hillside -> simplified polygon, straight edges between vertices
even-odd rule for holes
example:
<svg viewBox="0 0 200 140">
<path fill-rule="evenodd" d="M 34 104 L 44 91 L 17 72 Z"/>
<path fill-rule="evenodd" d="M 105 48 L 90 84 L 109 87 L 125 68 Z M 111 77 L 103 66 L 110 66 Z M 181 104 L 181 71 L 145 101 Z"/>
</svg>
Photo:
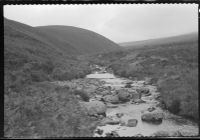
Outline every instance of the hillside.
<svg viewBox="0 0 200 140">
<path fill-rule="evenodd" d="M 174 37 L 166 39 L 161 39 L 153 40 L 152 43 L 148 43 L 142 42 L 142 46 L 144 45 L 147 47 L 141 47 L 140 45 L 132 46 L 128 49 L 121 51 L 103 54 L 99 58 L 91 60 L 95 63 L 107 66 L 113 70 L 114 74 L 136 80 L 142 80 L 149 79 L 148 82 L 157 85 L 159 90 L 161 94 L 161 98 L 158 99 L 163 103 L 163 107 L 176 114 L 184 116 L 192 119 L 198 121 L 198 42 L 198 38 L 197 34 L 191 34 L 189 35 L 183 35 L 178 37 Z"/>
<path fill-rule="evenodd" d="M 128 42 L 119 43 L 119 45 L 125 48 L 129 49 L 133 48 L 150 47 L 156 45 L 161 45 L 177 43 L 182 42 L 189 42 L 198 41 L 198 34 L 196 33 L 192 33 L 188 34 L 180 35 L 178 36 L 168 37 L 155 39 L 145 40 L 140 41 Z"/>
<path fill-rule="evenodd" d="M 41 27 L 37 27 L 38 30 L 46 34 L 48 34 L 48 38 L 51 40 L 52 39 L 57 41 L 63 46 L 65 46 L 65 44 L 70 44 L 78 52 L 82 54 L 89 53 L 94 53 L 105 52 L 115 50 L 120 48 L 119 46 L 112 41 L 94 32 L 88 30 L 70 26 L 39 26 Z"/>
</svg>

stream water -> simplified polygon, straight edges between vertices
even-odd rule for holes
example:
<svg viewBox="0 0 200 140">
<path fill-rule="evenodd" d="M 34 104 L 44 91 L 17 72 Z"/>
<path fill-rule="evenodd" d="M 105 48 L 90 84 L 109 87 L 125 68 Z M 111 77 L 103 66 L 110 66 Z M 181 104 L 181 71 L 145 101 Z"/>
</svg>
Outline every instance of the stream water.
<svg viewBox="0 0 200 140">
<path fill-rule="evenodd" d="M 158 94 L 156 86 L 148 85 L 144 84 L 144 81 L 132 81 L 132 88 L 136 88 L 135 89 L 139 88 L 144 87 L 149 89 L 151 94 L 150 96 L 145 96 L 140 98 L 145 101 L 147 101 L 145 103 L 133 104 L 132 105 L 129 101 L 123 104 L 117 104 L 117 108 L 107 108 L 107 109 L 106 113 L 107 117 L 114 117 L 116 113 L 122 113 L 124 114 L 121 118 L 122 121 L 126 122 L 130 119 L 137 119 L 138 121 L 137 125 L 134 127 L 130 127 L 118 125 L 111 125 L 107 124 L 104 126 L 98 126 L 97 129 L 102 129 L 104 134 L 100 135 L 96 133 L 93 135 L 96 137 L 102 136 L 106 136 L 106 132 L 107 133 L 114 131 L 117 132 L 119 136 L 134 136 L 139 134 L 145 136 L 150 136 L 154 133 L 160 131 L 169 131 L 167 132 L 177 131 L 181 132 L 182 135 L 189 136 L 194 136 L 198 135 L 199 130 L 198 129 L 198 125 L 185 119 L 178 116 L 172 114 L 156 106 L 159 102 L 154 98 Z M 111 86 L 113 90 L 114 89 L 119 89 L 124 87 L 126 82 L 131 80 L 129 80 L 129 79 L 117 77 L 111 73 L 105 72 L 103 73 L 99 72 L 95 72 L 95 73 L 87 75 L 86 79 L 87 78 L 93 78 L 101 80 L 105 82 L 104 86 Z M 161 124 L 154 124 L 141 121 L 141 117 L 142 113 L 152 106 L 161 111 L 164 113 L 164 118 Z M 176 120 L 182 120 L 181 122 L 179 121 L 179 122 Z"/>
</svg>

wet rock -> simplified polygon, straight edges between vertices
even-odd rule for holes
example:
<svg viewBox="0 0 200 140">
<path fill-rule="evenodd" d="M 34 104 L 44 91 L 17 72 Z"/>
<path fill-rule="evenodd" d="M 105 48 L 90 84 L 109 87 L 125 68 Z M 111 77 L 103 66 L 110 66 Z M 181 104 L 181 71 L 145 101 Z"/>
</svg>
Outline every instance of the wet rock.
<svg viewBox="0 0 200 140">
<path fill-rule="evenodd" d="M 147 110 L 150 112 L 154 111 L 155 109 L 155 107 L 149 107 Z"/>
<path fill-rule="evenodd" d="M 141 134 L 137 134 L 133 137 L 143 137 L 143 135 Z"/>
<path fill-rule="evenodd" d="M 145 94 L 144 95 L 149 93 L 151 91 L 147 88 L 143 88 L 145 87 L 138 89 L 136 91 L 141 94 Z"/>
<path fill-rule="evenodd" d="M 99 92 L 97 93 L 101 93 L 101 92 L 105 91 L 105 88 L 103 87 L 99 87 L 95 90 Z"/>
<path fill-rule="evenodd" d="M 120 118 L 125 114 L 121 113 L 116 113 L 116 115 L 119 119 Z"/>
<path fill-rule="evenodd" d="M 104 96 L 106 95 L 110 95 L 112 93 L 110 91 L 106 90 L 105 90 L 100 93 L 100 94 Z"/>
<path fill-rule="evenodd" d="M 103 119 L 105 116 L 106 115 L 98 115 L 98 119 Z"/>
<path fill-rule="evenodd" d="M 109 133 L 104 134 L 107 136 L 105 137 L 119 137 L 119 134 L 115 131 L 113 131 Z"/>
<path fill-rule="evenodd" d="M 120 126 L 126 126 L 126 123 L 124 121 L 120 121 Z"/>
<path fill-rule="evenodd" d="M 125 86 L 125 88 L 131 88 L 132 87 L 132 83 L 134 82 L 130 81 L 132 82 L 127 82 Z"/>
<path fill-rule="evenodd" d="M 136 119 L 129 119 L 127 123 L 127 126 L 130 127 L 136 127 L 136 126 L 138 122 L 138 120 Z"/>
<path fill-rule="evenodd" d="M 107 109 L 105 104 L 103 102 L 99 101 L 89 101 L 91 102 L 87 102 L 83 103 L 84 107 L 88 110 L 88 114 L 91 115 L 95 115 L 96 114 L 105 116 L 106 109 Z"/>
<path fill-rule="evenodd" d="M 107 102 L 115 104 L 119 103 L 119 97 L 116 95 L 107 95 L 103 97 L 103 99 L 106 103 Z"/>
<path fill-rule="evenodd" d="M 102 130 L 98 128 L 95 132 L 96 133 L 99 135 L 102 135 L 103 134 L 103 130 Z"/>
<path fill-rule="evenodd" d="M 102 120 L 101 125 L 106 125 L 107 124 L 112 125 L 116 125 L 120 124 L 120 120 L 112 119 L 110 118 L 106 118 Z"/>
<path fill-rule="evenodd" d="M 133 100 L 141 99 L 141 93 L 139 93 L 136 91 L 131 91 L 130 93 Z"/>
<path fill-rule="evenodd" d="M 146 94 L 142 94 L 145 96 L 150 96 L 152 94 L 150 92 Z"/>
<path fill-rule="evenodd" d="M 133 99 L 132 102 L 137 104 L 142 103 L 144 103 L 147 102 L 141 99 Z"/>
<path fill-rule="evenodd" d="M 151 112 L 142 114 L 141 119 L 143 120 L 141 121 L 149 122 L 153 123 L 158 124 L 162 123 L 163 117 L 164 116 L 162 112 L 158 111 L 153 111 L 155 112 Z"/>
<path fill-rule="evenodd" d="M 122 89 L 117 91 L 118 95 L 120 101 L 125 102 L 129 101 L 131 97 L 131 94 L 126 90 Z"/>
</svg>

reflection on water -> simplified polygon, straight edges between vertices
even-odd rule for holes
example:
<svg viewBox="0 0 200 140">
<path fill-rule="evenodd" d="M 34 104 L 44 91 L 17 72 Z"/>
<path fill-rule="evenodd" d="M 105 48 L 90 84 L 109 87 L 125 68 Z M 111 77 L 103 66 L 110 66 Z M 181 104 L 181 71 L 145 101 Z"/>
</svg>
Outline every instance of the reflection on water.
<svg viewBox="0 0 200 140">
<path fill-rule="evenodd" d="M 116 113 L 122 113 L 124 114 L 121 119 L 125 122 L 127 122 L 129 118 L 130 119 L 137 119 L 138 123 L 136 127 L 131 127 L 116 125 L 111 125 L 99 126 L 97 127 L 105 131 L 104 132 L 102 136 L 105 136 L 105 133 L 113 131 L 115 131 L 121 136 L 133 136 L 137 134 L 141 134 L 144 136 L 149 136 L 156 132 L 161 130 L 166 131 L 175 131 L 177 130 L 182 131 L 182 130 L 187 132 L 188 130 L 188 134 L 189 136 L 191 131 L 194 134 L 198 135 L 198 126 L 188 121 L 187 122 L 189 123 L 176 123 L 172 120 L 168 119 L 164 119 L 162 123 L 160 124 L 152 124 L 141 121 L 141 117 L 142 111 L 147 110 L 147 108 L 151 106 L 155 106 L 158 102 L 152 97 L 156 94 L 159 94 L 155 91 L 157 91 L 156 87 L 151 85 L 149 85 L 145 86 L 149 88 L 152 95 L 148 97 L 142 97 L 142 99 L 146 101 L 146 103 L 136 104 L 127 103 L 125 104 L 118 104 L 118 108 L 108 108 L 106 112 L 107 116 L 115 116 Z M 114 74 L 108 73 L 93 73 L 95 74 L 90 74 L 85 78 L 97 78 L 106 82 L 104 86 L 110 86 L 113 88 L 118 89 L 125 86 L 126 81 L 128 80 L 124 78 L 118 78 L 113 75 Z M 133 81 L 133 82 L 132 86 L 138 88 L 143 86 L 144 81 Z M 166 111 L 163 111 L 166 116 L 173 115 Z M 96 133 L 95 136 L 97 136 Z M 167 118 L 169 117 L 164 117 Z"/>
</svg>

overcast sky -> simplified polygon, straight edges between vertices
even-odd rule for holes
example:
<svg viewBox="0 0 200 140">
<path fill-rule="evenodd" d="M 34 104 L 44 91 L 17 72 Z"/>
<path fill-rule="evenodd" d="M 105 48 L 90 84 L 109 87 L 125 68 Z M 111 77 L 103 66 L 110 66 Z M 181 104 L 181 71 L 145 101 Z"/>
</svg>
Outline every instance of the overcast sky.
<svg viewBox="0 0 200 140">
<path fill-rule="evenodd" d="M 4 6 L 4 16 L 9 19 L 10 19 L 33 26 L 58 25 L 65 25 L 78 27 L 94 31 L 118 43 L 123 42 L 143 40 L 177 35 L 182 34 L 198 31 L 198 4 L 148 4 L 144 5 L 140 4 L 116 4 L 110 5 L 105 5 L 8 5 Z"/>
</svg>

